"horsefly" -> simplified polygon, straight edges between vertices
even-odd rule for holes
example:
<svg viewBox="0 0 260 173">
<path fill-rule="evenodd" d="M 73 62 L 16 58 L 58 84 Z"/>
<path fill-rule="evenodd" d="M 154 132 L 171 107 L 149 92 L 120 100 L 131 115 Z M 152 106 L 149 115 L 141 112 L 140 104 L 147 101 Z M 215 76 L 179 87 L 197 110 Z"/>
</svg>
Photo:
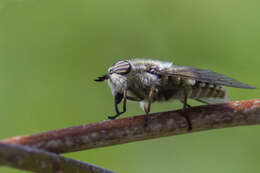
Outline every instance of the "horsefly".
<svg viewBox="0 0 260 173">
<path fill-rule="evenodd" d="M 188 116 L 185 112 L 189 106 L 186 99 L 190 98 L 208 104 L 213 104 L 229 102 L 230 100 L 223 85 L 224 86 L 249 89 L 255 89 L 255 87 L 245 84 L 221 74 L 216 73 L 208 70 L 199 69 L 187 66 L 178 66 L 174 65 L 170 62 L 164 62 L 156 60 L 135 59 L 131 60 L 123 60 L 116 63 L 108 69 L 108 74 L 98 77 L 95 81 L 100 82 L 108 79 L 108 84 L 114 97 L 114 100 L 116 115 L 107 117 L 110 119 L 114 119 L 125 112 L 126 112 L 126 108 L 127 100 L 137 101 L 140 102 L 141 107 L 146 113 L 144 124 L 146 127 L 148 124 L 149 113 L 151 109 L 151 104 L 154 102 L 163 102 L 171 100 L 180 100 L 183 104 L 183 114 L 188 124 L 188 129 L 191 130 L 192 126 L 191 122 Z M 123 111 L 119 112 L 118 105 L 123 99 Z"/>
</svg>

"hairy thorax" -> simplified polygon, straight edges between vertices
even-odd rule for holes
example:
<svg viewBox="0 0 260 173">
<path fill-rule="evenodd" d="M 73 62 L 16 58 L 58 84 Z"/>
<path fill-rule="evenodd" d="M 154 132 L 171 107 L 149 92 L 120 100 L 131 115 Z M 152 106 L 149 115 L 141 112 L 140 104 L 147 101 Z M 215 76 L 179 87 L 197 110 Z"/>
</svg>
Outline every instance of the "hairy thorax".
<svg viewBox="0 0 260 173">
<path fill-rule="evenodd" d="M 153 74 L 147 72 L 144 72 L 140 73 L 135 73 L 129 74 L 128 80 L 127 83 L 127 87 L 129 99 L 132 100 L 138 101 L 147 100 L 148 98 L 151 87 L 155 88 L 155 93 L 157 93 L 160 89 L 161 79 L 157 76 Z"/>
</svg>

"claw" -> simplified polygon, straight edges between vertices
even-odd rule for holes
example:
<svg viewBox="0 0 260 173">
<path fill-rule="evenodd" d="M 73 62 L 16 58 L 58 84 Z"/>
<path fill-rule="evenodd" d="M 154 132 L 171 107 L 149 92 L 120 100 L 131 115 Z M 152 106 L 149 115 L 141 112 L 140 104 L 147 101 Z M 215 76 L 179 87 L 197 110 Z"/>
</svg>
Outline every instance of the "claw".
<svg viewBox="0 0 260 173">
<path fill-rule="evenodd" d="M 123 113 L 125 112 L 120 112 L 120 113 L 113 116 L 107 116 L 108 119 L 114 120 L 115 119 Z"/>
</svg>

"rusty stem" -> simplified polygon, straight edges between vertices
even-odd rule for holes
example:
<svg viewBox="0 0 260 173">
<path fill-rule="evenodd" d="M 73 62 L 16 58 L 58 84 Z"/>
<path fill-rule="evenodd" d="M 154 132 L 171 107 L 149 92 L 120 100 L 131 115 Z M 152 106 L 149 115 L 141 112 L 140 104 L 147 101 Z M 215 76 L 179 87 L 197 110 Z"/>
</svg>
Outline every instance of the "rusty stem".
<svg viewBox="0 0 260 173">
<path fill-rule="evenodd" d="M 27 146 L 23 146 L 14 144 L 8 144 L 0 143 L 0 165 L 3 165 L 25 170 L 31 171 L 39 173 L 70 173 L 74 172 L 81 173 L 115 173 L 106 169 L 95 166 L 85 162 L 82 162 L 67 158 L 60 156 L 56 154 L 33 148 Z"/>
<path fill-rule="evenodd" d="M 64 153 L 81 150 L 101 147 L 114 145 L 137 141 L 168 136 L 191 133 L 187 131 L 187 123 L 180 110 L 173 111 L 151 114 L 147 128 L 143 126 L 145 115 L 106 121 L 78 126 L 36 134 L 29 136 L 22 136 L 6 139 L 0 142 L 1 143 L 19 144 L 33 147 L 56 153 Z M 254 99 L 256 100 L 238 101 L 222 104 L 193 107 L 187 110 L 193 127 L 192 132 L 237 126 L 246 125 L 253 125 L 260 124 L 260 99 Z"/>
</svg>

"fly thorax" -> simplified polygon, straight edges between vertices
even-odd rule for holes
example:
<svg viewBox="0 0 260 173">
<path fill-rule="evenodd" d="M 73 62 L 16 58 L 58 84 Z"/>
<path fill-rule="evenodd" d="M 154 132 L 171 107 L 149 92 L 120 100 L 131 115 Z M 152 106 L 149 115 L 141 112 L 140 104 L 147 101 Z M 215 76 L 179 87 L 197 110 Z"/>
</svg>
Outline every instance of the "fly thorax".
<svg viewBox="0 0 260 173">
<path fill-rule="evenodd" d="M 160 78 L 159 80 L 158 76 L 145 72 L 134 72 L 133 70 L 132 75 L 130 72 L 130 76 L 129 74 L 127 84 L 128 88 L 129 88 L 136 91 L 137 92 L 139 92 L 139 95 L 146 96 L 148 96 L 150 91 L 151 87 L 153 87 L 157 88 L 160 84 Z"/>
</svg>

